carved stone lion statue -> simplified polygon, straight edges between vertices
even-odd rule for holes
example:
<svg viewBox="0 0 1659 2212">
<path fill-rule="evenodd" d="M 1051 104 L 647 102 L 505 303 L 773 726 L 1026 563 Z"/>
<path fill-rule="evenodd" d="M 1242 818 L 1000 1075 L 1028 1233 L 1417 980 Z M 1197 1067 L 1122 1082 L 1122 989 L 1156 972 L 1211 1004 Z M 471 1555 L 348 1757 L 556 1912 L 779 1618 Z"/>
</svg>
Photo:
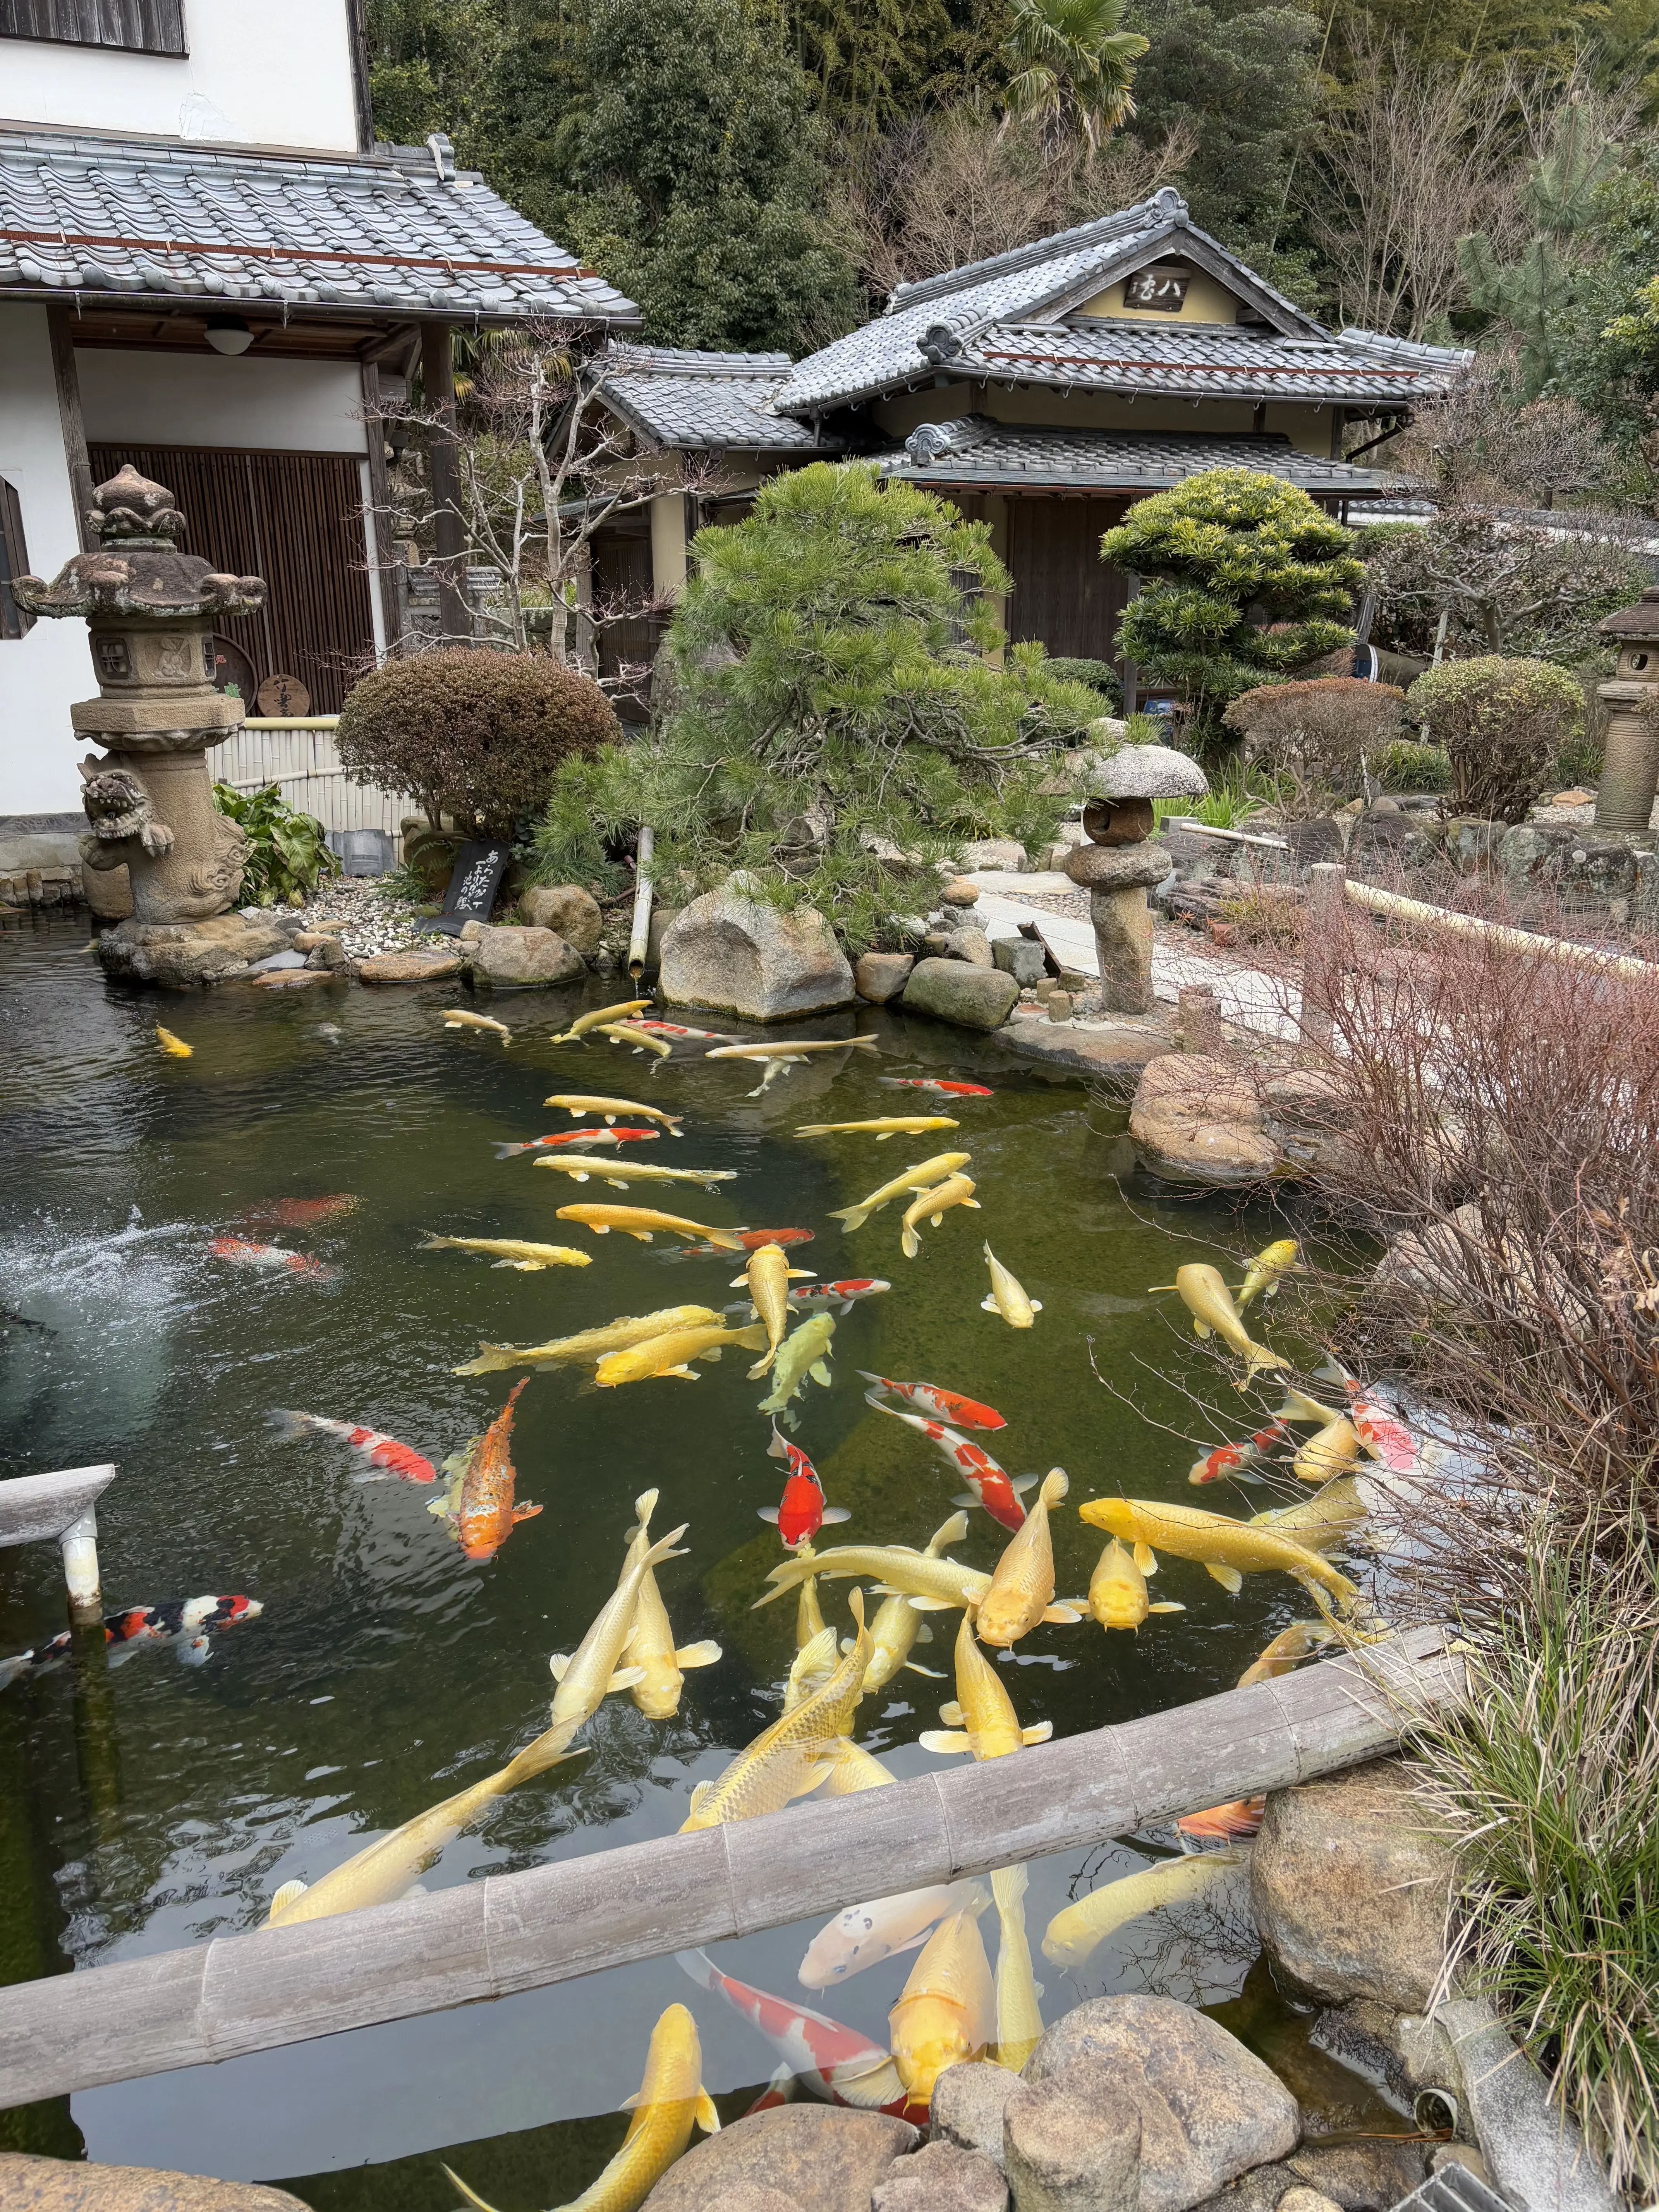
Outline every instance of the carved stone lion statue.
<svg viewBox="0 0 1659 2212">
<path fill-rule="evenodd" d="M 82 859 L 97 868 L 120 866 L 126 856 L 99 849 L 137 839 L 147 854 L 157 859 L 172 850 L 174 831 L 156 818 L 150 797 L 137 779 L 126 770 L 117 769 L 86 775 L 82 794 L 84 809 L 93 834 L 82 841 Z"/>
</svg>

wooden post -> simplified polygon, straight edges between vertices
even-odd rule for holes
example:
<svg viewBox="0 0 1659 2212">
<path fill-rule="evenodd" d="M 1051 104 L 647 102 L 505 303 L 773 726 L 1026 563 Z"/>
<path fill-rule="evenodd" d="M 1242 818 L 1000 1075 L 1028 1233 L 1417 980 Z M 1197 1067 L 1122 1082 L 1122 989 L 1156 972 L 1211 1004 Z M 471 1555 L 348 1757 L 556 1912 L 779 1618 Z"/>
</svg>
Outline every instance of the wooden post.
<svg viewBox="0 0 1659 2212">
<path fill-rule="evenodd" d="M 1300 1027 L 1304 1042 L 1318 1049 L 1328 1049 L 1334 1038 L 1333 1011 L 1337 964 L 1332 953 L 1335 933 L 1340 924 L 1346 884 L 1346 870 L 1341 863 L 1314 863 L 1310 869 L 1309 897 L 1305 917 Z"/>
<path fill-rule="evenodd" d="M 398 563 L 392 550 L 391 496 L 383 417 L 384 405 L 378 362 L 364 362 L 361 371 L 372 520 L 372 556 L 374 569 L 374 587 L 378 594 L 387 658 L 397 655 L 404 624 L 401 597 L 398 586 Z"/>
<path fill-rule="evenodd" d="M 71 1620 L 77 1623 L 89 1623 L 99 1619 L 102 1610 L 100 1577 L 96 1543 L 97 1529 L 95 1507 L 90 1505 L 59 1537 Z"/>
<path fill-rule="evenodd" d="M 77 539 L 82 551 L 98 550 L 99 542 L 90 530 L 87 518 L 94 505 L 94 486 L 84 427 L 72 339 L 72 319 L 69 308 L 54 306 L 46 309 L 53 372 L 65 456 L 76 511 Z"/>
<path fill-rule="evenodd" d="M 465 591 L 466 536 L 459 503 L 460 491 L 452 331 L 447 323 L 428 320 L 421 325 L 422 381 L 427 414 L 436 418 L 428 433 L 434 528 L 441 635 L 445 642 L 465 641 L 471 637 L 471 623 Z"/>
</svg>

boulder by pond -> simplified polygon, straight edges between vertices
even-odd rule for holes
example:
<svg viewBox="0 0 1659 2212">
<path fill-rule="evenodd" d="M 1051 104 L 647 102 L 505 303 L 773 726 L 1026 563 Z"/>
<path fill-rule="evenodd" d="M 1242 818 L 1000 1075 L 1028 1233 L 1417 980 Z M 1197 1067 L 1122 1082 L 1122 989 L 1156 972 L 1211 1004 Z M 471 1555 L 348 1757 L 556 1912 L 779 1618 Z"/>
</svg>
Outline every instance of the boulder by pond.
<svg viewBox="0 0 1659 2212">
<path fill-rule="evenodd" d="M 873 2112 L 801 2102 L 747 2116 L 694 2145 L 654 2187 L 646 2202 L 646 2212 L 716 2212 L 726 2192 L 738 2185 L 763 2187 L 785 2196 L 795 2212 L 869 2212 L 872 2194 L 897 2159 L 920 2144 L 920 2131 L 905 2121 Z"/>
<path fill-rule="evenodd" d="M 1141 2161 L 1142 2122 L 1138 2102 L 1115 2062 L 1085 2056 L 1020 2088 L 1005 2109 L 1004 2165 L 1019 2212 L 1139 2212 L 1149 2176 Z"/>
<path fill-rule="evenodd" d="M 468 958 L 474 978 L 501 985 L 545 986 L 576 980 L 585 973 L 581 955 L 561 936 L 546 927 L 514 926 L 497 927 L 468 925 L 466 940 Z"/>
<path fill-rule="evenodd" d="M 0 2153 L 0 2203 L 9 2212 L 307 2212 L 302 2202 L 285 2191 L 246 2183 L 222 2181 L 176 2172 Z"/>
<path fill-rule="evenodd" d="M 857 998 L 853 971 L 823 915 L 805 905 L 787 911 L 749 895 L 740 872 L 717 890 L 696 898 L 683 909 L 662 939 L 659 985 L 660 996 L 668 1005 L 706 1009 L 757 1022 L 772 1022 L 851 1005 Z"/>
<path fill-rule="evenodd" d="M 901 1003 L 908 1010 L 923 1012 L 963 1027 L 987 1031 L 1000 1028 L 1018 999 L 1019 987 L 1012 975 L 994 967 L 977 967 L 958 958 L 927 957 L 917 963 L 906 985 Z"/>
<path fill-rule="evenodd" d="M 989 2157 L 937 2140 L 895 2161 L 871 2195 L 871 2212 L 1006 2212 L 1009 2191 L 1001 2169 Z"/>
<path fill-rule="evenodd" d="M 98 938 L 98 956 L 107 974 L 139 981 L 177 986 L 209 984 L 247 973 L 254 963 L 288 949 L 291 932 L 263 917 L 252 921 L 241 913 L 229 913 L 192 922 L 149 923 L 127 919 Z"/>
<path fill-rule="evenodd" d="M 1143 1167 L 1168 1181 L 1218 1188 L 1239 1188 L 1270 1179 L 1280 1162 L 1278 1150 L 1266 1132 L 1266 1116 L 1254 1082 L 1226 1060 L 1204 1054 L 1171 1054 L 1151 1060 L 1141 1078 L 1131 1110 L 1129 1133 Z"/>
<path fill-rule="evenodd" d="M 441 951 L 416 950 L 375 955 L 363 961 L 357 970 L 360 980 L 366 983 L 422 982 L 447 980 L 460 974 L 463 963 L 459 952 L 447 948 Z"/>
<path fill-rule="evenodd" d="M 915 956 L 908 953 L 867 952 L 860 958 L 854 966 L 854 984 L 859 996 L 869 1003 L 883 1004 L 901 994 L 915 965 Z"/>
<path fill-rule="evenodd" d="M 523 922 L 532 927 L 552 931 L 586 959 L 598 951 L 604 918 L 596 899 L 580 885 L 564 884 L 551 886 L 534 886 L 523 893 L 518 905 Z"/>
</svg>

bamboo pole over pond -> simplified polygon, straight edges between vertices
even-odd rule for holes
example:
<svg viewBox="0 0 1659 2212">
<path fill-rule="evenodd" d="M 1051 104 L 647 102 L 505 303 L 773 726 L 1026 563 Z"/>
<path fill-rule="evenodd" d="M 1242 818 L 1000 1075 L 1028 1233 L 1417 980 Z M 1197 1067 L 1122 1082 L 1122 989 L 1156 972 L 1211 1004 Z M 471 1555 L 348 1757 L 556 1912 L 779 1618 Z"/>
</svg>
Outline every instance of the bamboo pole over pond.
<svg viewBox="0 0 1659 2212">
<path fill-rule="evenodd" d="M 774 1815 L 585 1855 L 337 1917 L 272 1929 L 7 1989 L 0 2027 L 0 2106 L 13 2106 L 518 1992 L 830 1913 L 875 1894 L 898 1893 L 1100 1842 L 1186 1813 L 1352 1765 L 1394 1747 L 1403 1713 L 1457 1697 L 1464 1675 L 1439 1630 L 1418 1630 L 1277 1680 L 1021 1752 Z"/>
</svg>

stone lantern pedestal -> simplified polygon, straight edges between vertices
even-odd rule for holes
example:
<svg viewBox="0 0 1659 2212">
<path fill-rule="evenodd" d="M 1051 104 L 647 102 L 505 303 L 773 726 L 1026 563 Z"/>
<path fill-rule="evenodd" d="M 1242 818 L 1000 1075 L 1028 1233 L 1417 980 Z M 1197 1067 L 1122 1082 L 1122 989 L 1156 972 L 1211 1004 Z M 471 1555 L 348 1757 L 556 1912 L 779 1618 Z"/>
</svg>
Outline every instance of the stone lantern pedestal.
<svg viewBox="0 0 1659 2212">
<path fill-rule="evenodd" d="M 1085 805 L 1083 824 L 1088 842 L 1073 848 L 1064 863 L 1067 878 L 1091 892 L 1091 910 L 1099 963 L 1102 1006 L 1108 1012 L 1137 1014 L 1152 1010 L 1152 921 L 1145 893 L 1170 872 L 1168 852 L 1148 843 L 1154 824 L 1154 798 L 1203 795 L 1208 782 L 1195 761 L 1167 747 L 1126 745 L 1105 762 L 1094 781 L 1094 793 Z"/>
<path fill-rule="evenodd" d="M 179 552 L 175 541 L 185 526 L 170 492 L 126 467 L 97 490 L 90 519 L 100 550 L 73 557 L 50 586 L 35 577 L 19 577 L 12 586 L 18 603 L 39 617 L 85 618 L 100 696 L 71 706 L 72 728 L 105 750 L 82 761 L 83 802 L 90 829 L 80 845 L 85 866 L 100 874 L 125 867 L 131 885 L 132 916 L 99 939 L 100 957 L 111 971 L 147 981 L 192 982 L 218 980 L 276 948 L 271 928 L 229 915 L 240 889 L 245 833 L 216 809 L 204 754 L 242 724 L 244 702 L 215 690 L 212 630 L 221 619 L 260 607 L 267 589 L 262 579 L 216 574 L 206 560 Z"/>
<path fill-rule="evenodd" d="M 1659 586 L 1649 587 L 1635 606 L 1611 615 L 1599 625 L 1600 634 L 1616 644 L 1620 658 L 1613 678 L 1598 685 L 1598 696 L 1607 712 L 1604 764 L 1597 797 L 1595 827 L 1642 836 L 1648 831 L 1659 781 Z"/>
</svg>

